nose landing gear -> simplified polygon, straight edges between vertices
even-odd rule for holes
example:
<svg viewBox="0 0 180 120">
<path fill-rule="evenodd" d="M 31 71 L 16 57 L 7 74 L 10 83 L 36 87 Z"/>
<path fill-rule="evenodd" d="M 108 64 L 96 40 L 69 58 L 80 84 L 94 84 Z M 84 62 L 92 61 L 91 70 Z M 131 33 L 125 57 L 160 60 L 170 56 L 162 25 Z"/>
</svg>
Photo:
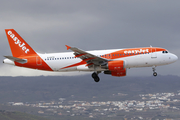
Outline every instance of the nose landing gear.
<svg viewBox="0 0 180 120">
<path fill-rule="evenodd" d="M 155 76 L 156 78 L 157 74 L 156 71 L 155 73 L 154 71 L 153 76 Z"/>
<path fill-rule="evenodd" d="M 155 76 L 157 76 L 156 67 L 154 66 L 152 67 L 153 71 L 153 76 L 157 77 Z"/>
<path fill-rule="evenodd" d="M 95 72 L 93 73 L 92 74 L 92 78 L 93 78 L 95 82 L 99 82 L 100 80 L 99 76 L 98 75 L 98 71 L 97 73 Z"/>
</svg>

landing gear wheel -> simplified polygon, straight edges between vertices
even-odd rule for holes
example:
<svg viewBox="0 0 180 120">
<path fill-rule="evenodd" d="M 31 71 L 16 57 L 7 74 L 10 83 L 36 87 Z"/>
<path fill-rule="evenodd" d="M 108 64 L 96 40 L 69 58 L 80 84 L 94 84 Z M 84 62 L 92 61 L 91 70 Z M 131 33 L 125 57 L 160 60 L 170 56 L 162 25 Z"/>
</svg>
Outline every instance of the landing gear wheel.
<svg viewBox="0 0 180 120">
<path fill-rule="evenodd" d="M 93 74 L 92 72 L 92 78 L 98 77 L 96 76 L 98 75 L 94 72 Z"/>
<path fill-rule="evenodd" d="M 94 79 L 95 82 L 99 82 L 100 80 L 100 78 L 98 76 L 95 78 Z"/>
<path fill-rule="evenodd" d="M 157 74 L 156 71 L 155 73 L 154 71 L 153 76 L 155 76 L 156 78 Z"/>
<path fill-rule="evenodd" d="M 100 78 L 98 77 L 97 73 L 94 72 L 92 75 L 92 79 L 93 78 L 95 82 L 99 82 L 100 80 Z"/>
<path fill-rule="evenodd" d="M 152 67 L 153 71 L 153 76 L 157 77 L 155 76 L 157 76 L 156 67 L 157 66 L 154 66 Z"/>
</svg>

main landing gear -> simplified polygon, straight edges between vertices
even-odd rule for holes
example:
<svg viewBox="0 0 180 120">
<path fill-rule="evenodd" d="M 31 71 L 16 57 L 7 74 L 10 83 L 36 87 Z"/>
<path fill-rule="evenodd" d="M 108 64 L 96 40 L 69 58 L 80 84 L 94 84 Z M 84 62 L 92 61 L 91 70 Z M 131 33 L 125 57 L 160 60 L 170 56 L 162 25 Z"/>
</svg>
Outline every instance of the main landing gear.
<svg viewBox="0 0 180 120">
<path fill-rule="evenodd" d="M 153 76 L 157 77 L 155 76 L 157 76 L 156 67 L 154 66 L 152 67 L 153 71 Z"/>
<path fill-rule="evenodd" d="M 95 72 L 93 73 L 92 74 L 92 78 L 93 78 L 95 82 L 99 82 L 100 80 L 99 76 L 97 75 L 100 73 L 96 72 L 98 73 Z"/>
</svg>

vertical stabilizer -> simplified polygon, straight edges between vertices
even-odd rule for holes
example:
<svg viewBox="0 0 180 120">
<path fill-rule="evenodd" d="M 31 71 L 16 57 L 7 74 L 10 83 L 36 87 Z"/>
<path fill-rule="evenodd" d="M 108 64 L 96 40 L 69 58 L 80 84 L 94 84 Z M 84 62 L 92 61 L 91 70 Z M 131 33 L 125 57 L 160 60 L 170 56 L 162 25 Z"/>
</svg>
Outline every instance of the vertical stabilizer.
<svg viewBox="0 0 180 120">
<path fill-rule="evenodd" d="M 7 37 L 11 50 L 13 57 L 27 56 L 29 55 L 36 54 L 36 53 L 26 42 L 14 29 L 5 29 L 5 30 Z"/>
</svg>

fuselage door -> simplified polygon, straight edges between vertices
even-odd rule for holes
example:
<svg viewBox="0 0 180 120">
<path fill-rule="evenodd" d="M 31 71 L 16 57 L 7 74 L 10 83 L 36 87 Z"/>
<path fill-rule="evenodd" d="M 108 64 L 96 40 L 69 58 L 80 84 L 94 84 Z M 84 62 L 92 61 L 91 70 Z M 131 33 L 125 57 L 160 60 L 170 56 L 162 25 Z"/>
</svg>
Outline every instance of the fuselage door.
<svg viewBox="0 0 180 120">
<path fill-rule="evenodd" d="M 38 55 L 36 58 L 36 63 L 38 66 L 42 65 L 42 61 L 40 57 Z"/>
<path fill-rule="evenodd" d="M 152 59 L 157 58 L 156 48 L 151 48 L 151 58 L 154 58 Z"/>
</svg>

